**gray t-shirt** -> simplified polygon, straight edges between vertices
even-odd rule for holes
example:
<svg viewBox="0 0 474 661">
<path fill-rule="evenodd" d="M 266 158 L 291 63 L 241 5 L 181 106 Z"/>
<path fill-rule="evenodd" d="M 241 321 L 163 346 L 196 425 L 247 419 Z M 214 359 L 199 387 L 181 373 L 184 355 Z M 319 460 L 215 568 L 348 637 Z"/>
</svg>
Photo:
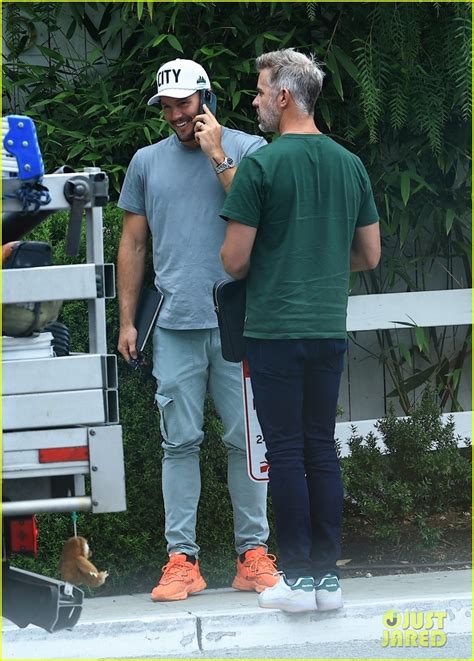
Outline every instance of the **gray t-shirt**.
<svg viewBox="0 0 474 661">
<path fill-rule="evenodd" d="M 174 135 L 157 143 L 138 150 L 130 162 L 117 206 L 130 212 L 146 216 L 152 237 L 155 283 L 164 292 L 164 303 L 157 322 L 160 327 L 179 330 L 213 328 L 218 325 L 212 298 L 213 283 L 227 277 L 220 261 L 219 252 L 225 237 L 226 225 L 219 216 L 225 197 L 225 193 L 209 159 L 201 150 L 184 147 Z M 244 156 L 267 144 L 263 138 L 223 127 L 221 142 L 225 154 L 239 163 Z"/>
</svg>

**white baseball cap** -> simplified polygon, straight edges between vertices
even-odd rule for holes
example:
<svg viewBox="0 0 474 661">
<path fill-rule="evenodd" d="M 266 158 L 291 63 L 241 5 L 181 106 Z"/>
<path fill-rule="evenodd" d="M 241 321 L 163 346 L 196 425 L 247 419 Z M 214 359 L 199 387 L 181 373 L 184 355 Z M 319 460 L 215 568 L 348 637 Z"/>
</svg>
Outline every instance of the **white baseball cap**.
<svg viewBox="0 0 474 661">
<path fill-rule="evenodd" d="M 209 77 L 203 67 L 194 61 L 185 59 L 176 59 L 166 63 L 159 68 L 156 78 L 158 91 L 148 102 L 148 105 L 152 105 L 158 102 L 161 96 L 167 96 L 175 98 L 184 98 L 191 95 L 198 90 L 211 88 Z"/>
</svg>

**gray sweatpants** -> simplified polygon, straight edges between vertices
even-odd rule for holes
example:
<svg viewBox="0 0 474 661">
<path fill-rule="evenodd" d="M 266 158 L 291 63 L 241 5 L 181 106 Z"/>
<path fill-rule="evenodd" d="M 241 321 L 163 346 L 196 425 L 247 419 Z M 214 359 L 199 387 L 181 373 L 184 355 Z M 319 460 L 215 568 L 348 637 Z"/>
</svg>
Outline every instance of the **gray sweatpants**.
<svg viewBox="0 0 474 661">
<path fill-rule="evenodd" d="M 156 327 L 154 333 L 153 373 L 157 381 L 156 401 L 160 412 L 160 424 L 164 448 L 162 483 L 165 511 L 165 534 L 168 552 L 198 555 L 199 547 L 196 542 L 196 519 L 201 486 L 199 459 L 200 445 L 203 439 L 203 413 L 206 391 L 209 391 L 224 427 L 223 441 L 228 451 L 228 484 L 233 510 L 235 547 L 238 554 L 257 546 L 264 546 L 269 534 L 266 512 L 266 484 L 253 482 L 248 476 L 245 439 L 241 365 L 227 362 L 222 358 L 218 329 L 190 330 L 170 330 Z"/>
</svg>

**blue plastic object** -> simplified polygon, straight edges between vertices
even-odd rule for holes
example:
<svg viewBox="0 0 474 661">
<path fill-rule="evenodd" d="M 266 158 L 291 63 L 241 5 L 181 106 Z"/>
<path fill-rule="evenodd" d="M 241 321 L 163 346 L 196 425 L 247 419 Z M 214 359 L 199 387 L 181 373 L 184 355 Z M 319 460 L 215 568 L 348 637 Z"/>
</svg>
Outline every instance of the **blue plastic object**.
<svg viewBox="0 0 474 661">
<path fill-rule="evenodd" d="M 7 118 L 9 127 L 9 131 L 4 138 L 3 143 L 4 149 L 16 158 L 18 166 L 18 178 L 22 180 L 41 179 L 44 174 L 44 165 L 34 123 L 32 119 L 26 116 L 16 115 L 8 115 Z"/>
</svg>

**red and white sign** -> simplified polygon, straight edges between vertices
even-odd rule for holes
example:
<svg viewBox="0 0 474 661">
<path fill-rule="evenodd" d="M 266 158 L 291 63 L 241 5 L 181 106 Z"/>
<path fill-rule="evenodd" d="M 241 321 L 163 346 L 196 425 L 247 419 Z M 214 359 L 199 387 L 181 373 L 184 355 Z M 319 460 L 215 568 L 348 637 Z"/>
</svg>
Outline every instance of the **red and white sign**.
<svg viewBox="0 0 474 661">
<path fill-rule="evenodd" d="M 243 389 L 245 422 L 247 449 L 247 461 L 249 477 L 253 480 L 259 482 L 268 481 L 268 464 L 265 458 L 266 448 L 261 428 L 257 417 L 253 395 L 248 364 L 244 359 L 242 366 Z"/>
</svg>

